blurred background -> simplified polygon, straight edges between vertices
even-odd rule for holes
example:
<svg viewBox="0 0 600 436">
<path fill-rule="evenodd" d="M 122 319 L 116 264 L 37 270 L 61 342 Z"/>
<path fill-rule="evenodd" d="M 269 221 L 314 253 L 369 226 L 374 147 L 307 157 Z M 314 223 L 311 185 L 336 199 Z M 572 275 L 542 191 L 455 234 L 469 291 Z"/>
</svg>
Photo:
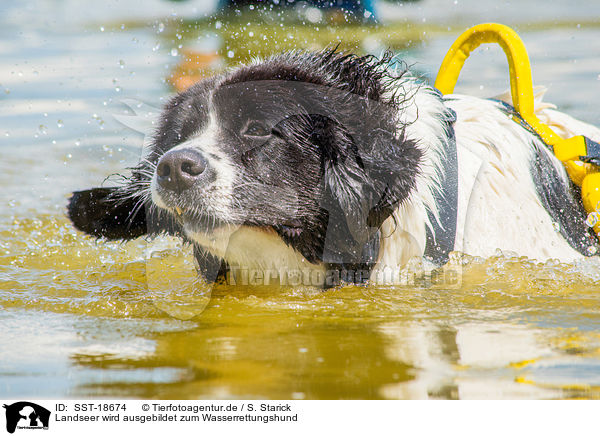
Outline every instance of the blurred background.
<svg viewBox="0 0 600 436">
<path fill-rule="evenodd" d="M 323 293 L 306 290 L 264 291 L 235 289 L 215 290 L 209 307 L 199 316 L 186 310 L 186 295 L 168 293 L 177 280 L 157 294 L 148 293 L 144 239 L 125 244 L 98 242 L 76 233 L 64 216 L 69 192 L 101 184 L 106 177 L 138 162 L 155 115 L 171 95 L 203 77 L 249 59 L 292 48 L 317 49 L 337 44 L 344 50 L 377 55 L 389 47 L 424 80 L 432 82 L 446 50 L 463 30 L 480 22 L 500 22 L 514 27 L 526 43 L 532 63 L 534 84 L 549 87 L 545 99 L 584 121 L 600 125 L 600 2 L 585 0 L 484 0 L 346 1 L 147 0 L 143 2 L 119 0 L 23 0 L 0 2 L 0 323 L 0 397 L 90 396 L 180 398 L 598 398 L 600 390 L 600 280 L 597 263 L 568 266 L 503 256 L 465 261 L 462 289 L 420 286 L 374 289 L 350 287 Z M 499 47 L 483 46 L 472 55 L 461 74 L 456 91 L 486 97 L 508 90 L 508 67 Z M 185 262 L 178 248 L 164 252 L 165 268 Z"/>
</svg>

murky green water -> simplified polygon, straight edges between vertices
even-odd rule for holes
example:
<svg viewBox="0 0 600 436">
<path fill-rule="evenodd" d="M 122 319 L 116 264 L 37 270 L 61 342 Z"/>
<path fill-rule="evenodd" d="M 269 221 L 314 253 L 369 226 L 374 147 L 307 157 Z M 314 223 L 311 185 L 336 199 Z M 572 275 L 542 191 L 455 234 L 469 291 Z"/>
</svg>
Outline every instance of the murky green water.
<svg viewBox="0 0 600 436">
<path fill-rule="evenodd" d="M 136 163 L 145 137 L 115 120 L 114 115 L 132 115 L 123 100 L 160 106 L 170 91 L 165 80 L 181 57 L 177 30 L 159 30 L 163 18 L 133 16 L 150 26 L 132 26 L 116 10 L 97 12 L 91 20 L 76 2 L 38 1 L 21 8 L 4 6 L 0 31 L 0 321 L 0 397 L 77 397 L 86 396 L 183 398 L 600 398 L 600 262 L 592 259 L 576 265 L 544 264 L 508 256 L 462 260 L 462 286 L 348 287 L 322 292 L 308 288 L 217 287 L 210 293 L 189 284 L 192 259 L 171 241 L 151 242 L 142 239 L 125 244 L 98 242 L 76 233 L 63 214 L 69 191 L 97 185 L 109 174 Z M 424 20 L 438 31 L 423 42 L 412 41 L 404 56 L 426 74 L 433 75 L 459 27 L 498 18 L 519 28 L 531 54 L 535 82 L 551 86 L 546 97 L 577 117 L 599 124 L 600 24 L 597 6 L 567 2 L 538 13 L 532 0 L 517 13 L 506 8 L 461 2 L 468 13 L 460 16 L 454 8 L 441 17 L 437 2 L 425 0 L 404 10 L 413 28 Z M 499 51 L 492 49 L 473 55 L 460 79 L 461 91 L 491 96 L 507 87 L 506 68 Z M 178 4 L 155 2 L 156 14 L 167 17 Z M 370 41 L 357 49 L 376 49 L 386 41 Z M 450 26 L 450 34 L 438 30 Z"/>
</svg>

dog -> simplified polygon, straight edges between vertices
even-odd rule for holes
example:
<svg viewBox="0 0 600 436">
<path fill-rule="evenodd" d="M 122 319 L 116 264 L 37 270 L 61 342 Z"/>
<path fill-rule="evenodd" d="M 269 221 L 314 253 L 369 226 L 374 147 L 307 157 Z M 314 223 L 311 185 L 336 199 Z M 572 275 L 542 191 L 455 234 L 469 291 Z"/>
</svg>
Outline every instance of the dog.
<svg viewBox="0 0 600 436">
<path fill-rule="evenodd" d="M 193 245 L 200 273 L 209 284 L 240 268 L 281 277 L 290 272 L 325 277 L 325 287 L 341 282 L 365 283 L 389 271 L 399 271 L 415 256 L 437 266 L 445 264 L 453 250 L 487 258 L 499 249 L 540 260 L 553 259 L 568 262 L 597 253 L 598 239 L 587 223 L 579 192 L 552 151 L 519 116 L 507 98 L 485 99 L 454 94 L 444 96 L 409 71 L 388 52 L 378 58 L 327 49 L 319 52 L 291 51 L 243 65 L 201 81 L 171 99 L 163 111 L 149 152 L 122 186 L 97 188 L 72 193 L 67 213 L 76 228 L 95 237 L 122 240 L 163 233 L 175 235 Z M 600 141 L 600 130 L 536 101 L 537 116 L 565 135 L 583 134 Z"/>
</svg>

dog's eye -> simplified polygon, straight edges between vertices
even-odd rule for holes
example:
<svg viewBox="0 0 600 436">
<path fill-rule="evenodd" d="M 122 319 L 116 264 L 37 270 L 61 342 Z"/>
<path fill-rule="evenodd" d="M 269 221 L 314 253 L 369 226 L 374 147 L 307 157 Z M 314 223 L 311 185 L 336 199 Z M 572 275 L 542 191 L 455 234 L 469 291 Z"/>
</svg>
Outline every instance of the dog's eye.
<svg viewBox="0 0 600 436">
<path fill-rule="evenodd" d="M 256 121 L 251 121 L 246 127 L 243 133 L 245 136 L 258 137 L 262 137 L 269 136 L 271 132 L 269 128 L 260 122 Z"/>
</svg>

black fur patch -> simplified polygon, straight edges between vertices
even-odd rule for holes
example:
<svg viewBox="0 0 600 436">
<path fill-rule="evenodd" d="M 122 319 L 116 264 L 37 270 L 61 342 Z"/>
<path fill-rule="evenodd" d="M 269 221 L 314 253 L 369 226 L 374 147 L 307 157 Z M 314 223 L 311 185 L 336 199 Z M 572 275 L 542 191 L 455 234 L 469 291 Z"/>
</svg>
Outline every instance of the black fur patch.
<svg viewBox="0 0 600 436">
<path fill-rule="evenodd" d="M 537 150 L 537 154 L 531 166 L 531 171 L 538 195 L 549 214 L 557 225 L 561 234 L 573 249 L 585 256 L 591 256 L 599 251 L 598 239 L 592 228 L 586 225 L 587 214 L 582 204 L 580 188 L 571 182 L 566 186 L 558 172 L 546 153 L 538 149 L 538 143 L 533 143 Z"/>
<path fill-rule="evenodd" d="M 102 237 L 113 240 L 120 239 L 132 239 L 146 234 L 146 215 L 143 208 L 135 213 L 137 202 L 135 198 L 118 201 L 113 197 L 119 188 L 95 188 L 88 190 L 74 192 L 68 203 L 68 215 L 76 228 L 95 237 Z"/>
<path fill-rule="evenodd" d="M 307 83 L 335 88 L 346 92 L 364 97 L 375 102 L 381 101 L 383 93 L 391 88 L 390 84 L 402 76 L 392 76 L 390 72 L 390 66 L 393 56 L 391 52 L 387 52 L 379 59 L 371 55 L 363 56 L 339 52 L 334 49 L 328 49 L 318 52 L 295 51 L 279 54 L 267 59 L 262 63 L 241 68 L 233 72 L 221 85 L 226 85 L 265 80 L 277 80 Z"/>
<path fill-rule="evenodd" d="M 221 259 L 209 253 L 195 243 L 193 247 L 194 254 L 197 264 L 198 273 L 202 276 L 207 283 L 213 283 L 225 280 L 228 269 L 227 264 Z"/>
</svg>

